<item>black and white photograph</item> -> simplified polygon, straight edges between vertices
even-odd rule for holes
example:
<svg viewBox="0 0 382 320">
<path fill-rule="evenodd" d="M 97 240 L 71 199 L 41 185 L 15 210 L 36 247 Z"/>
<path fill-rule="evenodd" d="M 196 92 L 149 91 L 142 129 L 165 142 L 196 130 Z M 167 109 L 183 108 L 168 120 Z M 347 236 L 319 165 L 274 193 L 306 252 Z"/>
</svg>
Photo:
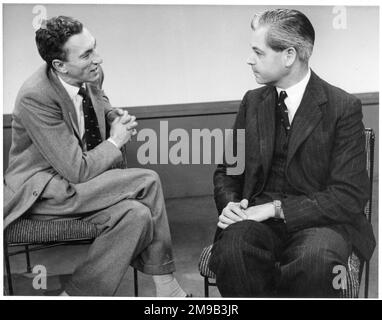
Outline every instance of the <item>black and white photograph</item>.
<svg viewBox="0 0 382 320">
<path fill-rule="evenodd" d="M 378 229 L 380 17 L 378 4 L 327 4 L 247 3 L 80 3 L 16 2 L 2 3 L 3 134 L 3 297 L 32 299 L 125 298 L 130 300 L 153 299 L 144 311 L 144 315 L 166 315 L 179 318 L 191 310 L 163 309 L 155 305 L 155 299 L 211 302 L 208 306 L 195 310 L 204 314 L 233 316 L 241 314 L 236 304 L 210 305 L 214 300 L 222 303 L 231 299 L 378 299 Z"/>
</svg>

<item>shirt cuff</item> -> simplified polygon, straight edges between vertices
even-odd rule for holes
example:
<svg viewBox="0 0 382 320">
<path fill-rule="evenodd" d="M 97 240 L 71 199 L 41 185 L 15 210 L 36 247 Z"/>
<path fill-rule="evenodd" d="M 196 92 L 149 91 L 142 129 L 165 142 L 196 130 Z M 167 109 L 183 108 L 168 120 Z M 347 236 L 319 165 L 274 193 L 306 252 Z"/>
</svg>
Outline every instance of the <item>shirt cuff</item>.
<svg viewBox="0 0 382 320">
<path fill-rule="evenodd" d="M 115 147 L 119 149 L 119 148 L 116 142 L 110 137 L 106 140 L 112 143 Z"/>
</svg>

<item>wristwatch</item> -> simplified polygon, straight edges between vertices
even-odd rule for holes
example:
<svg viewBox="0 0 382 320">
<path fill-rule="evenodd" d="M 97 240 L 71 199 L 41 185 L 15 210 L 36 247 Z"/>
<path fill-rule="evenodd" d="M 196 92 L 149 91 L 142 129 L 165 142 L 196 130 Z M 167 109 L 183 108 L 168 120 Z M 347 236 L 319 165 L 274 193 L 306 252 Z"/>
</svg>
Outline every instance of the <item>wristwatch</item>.
<svg viewBox="0 0 382 320">
<path fill-rule="evenodd" d="M 282 219 L 281 215 L 282 211 L 281 205 L 282 205 L 281 201 L 279 200 L 275 200 L 274 199 L 273 204 L 275 208 L 275 218 L 278 219 Z"/>
</svg>

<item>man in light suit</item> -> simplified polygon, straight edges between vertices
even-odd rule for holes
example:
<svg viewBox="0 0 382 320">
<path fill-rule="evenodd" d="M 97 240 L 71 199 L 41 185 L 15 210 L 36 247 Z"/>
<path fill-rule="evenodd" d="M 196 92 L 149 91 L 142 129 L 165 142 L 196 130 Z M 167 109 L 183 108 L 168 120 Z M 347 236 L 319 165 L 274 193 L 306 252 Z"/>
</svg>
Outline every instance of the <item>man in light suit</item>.
<svg viewBox="0 0 382 320">
<path fill-rule="evenodd" d="M 68 17 L 61 16 L 45 21 L 36 34 L 36 42 L 39 53 L 46 63 L 24 83 L 17 96 L 12 123 L 12 145 L 10 151 L 9 164 L 4 181 L 4 228 L 22 216 L 32 219 L 82 219 L 97 226 L 101 233 L 91 246 L 85 259 L 77 268 L 62 294 L 67 295 L 107 296 L 115 294 L 130 264 L 145 273 L 153 275 L 158 296 L 175 296 L 182 297 L 186 295 L 173 275 L 175 269 L 171 245 L 170 233 L 162 190 L 158 175 L 151 170 L 137 169 L 115 169 L 122 160 L 121 148 L 135 135 L 136 119 L 121 109 L 112 108 L 102 89 L 103 73 L 100 66 L 102 60 L 96 49 L 96 40 L 80 22 Z"/>
<path fill-rule="evenodd" d="M 314 43 L 315 33 L 312 25 L 306 16 L 297 10 L 269 10 L 254 16 L 251 24 L 252 32 L 251 46 L 253 51 L 247 63 L 252 67 L 257 82 L 266 86 L 247 92 L 243 98 L 233 129 L 245 129 L 245 172 L 240 175 L 227 175 L 227 163 L 218 166 L 214 176 L 215 200 L 219 214 L 218 228 L 209 267 L 216 273 L 218 289 L 223 296 L 240 297 L 338 297 L 340 291 L 333 288 L 334 266 L 347 266 L 347 260 L 352 250 L 356 250 L 363 258 L 370 259 L 375 246 L 375 241 L 371 226 L 362 213 L 368 198 L 369 185 L 366 169 L 365 140 L 361 104 L 358 99 L 320 79 L 308 66 Z"/>
</svg>

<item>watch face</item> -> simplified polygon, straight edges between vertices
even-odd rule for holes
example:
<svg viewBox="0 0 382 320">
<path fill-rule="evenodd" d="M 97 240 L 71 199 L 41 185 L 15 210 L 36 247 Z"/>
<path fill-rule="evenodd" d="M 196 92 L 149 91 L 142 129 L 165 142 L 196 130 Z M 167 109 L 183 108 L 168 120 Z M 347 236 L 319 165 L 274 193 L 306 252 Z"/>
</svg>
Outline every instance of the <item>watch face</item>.
<svg viewBox="0 0 382 320">
<path fill-rule="evenodd" d="M 275 212 L 275 218 L 281 218 L 281 212 L 280 214 L 281 208 L 281 201 L 279 200 L 274 200 Z"/>
</svg>

